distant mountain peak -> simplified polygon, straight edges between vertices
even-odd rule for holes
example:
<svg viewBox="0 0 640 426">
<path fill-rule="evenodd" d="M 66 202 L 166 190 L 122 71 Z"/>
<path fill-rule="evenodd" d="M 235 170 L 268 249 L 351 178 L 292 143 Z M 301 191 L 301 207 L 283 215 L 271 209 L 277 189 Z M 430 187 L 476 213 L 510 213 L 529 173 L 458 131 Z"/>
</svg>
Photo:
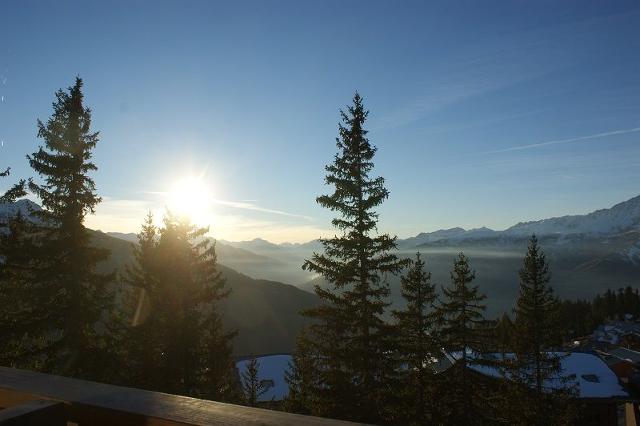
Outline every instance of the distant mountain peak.
<svg viewBox="0 0 640 426">
<path fill-rule="evenodd" d="M 42 208 L 36 203 L 28 199 L 21 199 L 11 203 L 0 203 L 0 219 L 5 220 L 10 217 L 14 216 L 20 212 L 24 216 L 28 217 L 33 212 L 42 210 Z"/>
</svg>

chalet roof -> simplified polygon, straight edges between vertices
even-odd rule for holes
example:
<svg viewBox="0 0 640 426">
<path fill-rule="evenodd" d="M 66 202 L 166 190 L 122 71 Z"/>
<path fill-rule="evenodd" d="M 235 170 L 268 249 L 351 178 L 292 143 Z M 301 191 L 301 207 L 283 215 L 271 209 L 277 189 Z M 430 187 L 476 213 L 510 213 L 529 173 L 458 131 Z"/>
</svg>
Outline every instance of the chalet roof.
<svg viewBox="0 0 640 426">
<path fill-rule="evenodd" d="M 574 376 L 571 383 L 577 385 L 578 397 L 583 398 L 607 398 L 628 397 L 627 393 L 620 384 L 617 377 L 602 359 L 591 353 L 577 352 L 563 353 L 568 356 L 562 358 L 561 363 L 563 371 L 562 376 Z M 291 360 L 291 355 L 283 354 L 256 357 L 259 363 L 258 376 L 260 380 L 273 380 L 273 386 L 263 395 L 259 398 L 260 402 L 283 400 L 288 394 L 289 389 L 285 379 Z M 436 374 L 445 371 L 461 358 L 461 352 L 455 352 L 450 354 L 444 353 L 442 358 L 431 364 Z M 479 364 L 472 364 L 470 368 L 489 377 L 504 378 L 504 373 L 496 367 Z M 481 357 L 485 360 L 489 359 L 498 360 L 503 356 L 495 353 L 483 354 L 470 354 L 469 356 Z M 249 359 L 237 361 L 236 365 L 242 381 L 242 373 L 246 371 Z M 544 385 L 548 388 L 558 388 L 562 385 L 559 379 L 551 379 Z M 508 358 L 512 358 L 514 354 L 504 354 Z"/>
</svg>

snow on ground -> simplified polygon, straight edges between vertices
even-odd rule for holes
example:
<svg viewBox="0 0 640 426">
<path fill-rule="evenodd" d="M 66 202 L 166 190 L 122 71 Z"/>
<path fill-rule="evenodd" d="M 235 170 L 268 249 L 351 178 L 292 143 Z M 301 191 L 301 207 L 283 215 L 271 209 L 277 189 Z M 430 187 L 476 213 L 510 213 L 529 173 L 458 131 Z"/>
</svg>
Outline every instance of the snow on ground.
<svg viewBox="0 0 640 426">
<path fill-rule="evenodd" d="M 282 401 L 288 394 L 288 386 L 285 380 L 285 374 L 288 369 L 292 358 L 291 355 L 268 355 L 266 356 L 256 357 L 259 363 L 258 376 L 259 380 L 273 380 L 273 385 L 266 393 L 259 398 L 259 402 L 274 401 Z M 244 381 L 243 377 L 250 359 L 236 362 L 236 367 L 240 375 L 240 379 Z"/>
</svg>

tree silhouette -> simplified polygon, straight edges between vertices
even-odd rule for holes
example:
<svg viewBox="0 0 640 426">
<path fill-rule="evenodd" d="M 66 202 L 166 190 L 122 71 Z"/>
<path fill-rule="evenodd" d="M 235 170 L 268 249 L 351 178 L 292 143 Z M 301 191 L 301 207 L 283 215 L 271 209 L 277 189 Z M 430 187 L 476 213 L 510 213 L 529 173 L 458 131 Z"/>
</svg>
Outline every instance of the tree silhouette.
<svg viewBox="0 0 640 426">
<path fill-rule="evenodd" d="M 333 226 L 341 233 L 333 238 L 320 240 L 324 248 L 323 254 L 316 253 L 304 263 L 303 268 L 321 275 L 332 286 L 328 290 L 316 286 L 315 291 L 324 304 L 305 313 L 317 322 L 308 329 L 308 338 L 315 354 L 322 385 L 314 390 L 316 405 L 314 412 L 332 416 L 372 422 L 379 420 L 388 379 L 397 374 L 394 362 L 388 354 L 392 347 L 392 332 L 383 318 L 389 292 L 385 274 L 399 272 L 406 262 L 399 260 L 393 252 L 396 248 L 395 239 L 386 234 L 375 235 L 378 216 L 374 209 L 389 196 L 382 177 L 371 177 L 376 149 L 369 142 L 364 126 L 368 113 L 364 108 L 361 96 L 357 92 L 346 112 L 341 111 L 342 122 L 339 126 L 339 136 L 336 140 L 338 150 L 333 163 L 327 166 L 325 182 L 334 188 L 332 194 L 319 196 L 316 202 L 339 215 L 332 220 Z"/>
<path fill-rule="evenodd" d="M 97 263 L 108 258 L 108 252 L 90 246 L 90 237 L 83 224 L 86 214 L 93 212 L 100 199 L 96 194 L 95 183 L 88 174 L 98 168 L 91 162 L 92 152 L 98 141 L 98 133 L 91 132 L 91 111 L 83 105 L 82 80 L 77 78 L 75 84 L 68 91 L 58 90 L 53 107 L 53 114 L 46 124 L 38 120 L 38 135 L 44 142 L 37 152 L 27 157 L 32 168 L 43 180 L 42 185 L 30 180 L 29 188 L 41 201 L 44 209 L 33 213 L 39 225 L 33 235 L 37 238 L 37 244 L 29 253 L 30 268 L 34 269 L 31 284 L 34 293 L 39 295 L 23 302 L 33 317 L 26 336 L 31 341 L 21 344 L 22 353 L 16 355 L 24 362 L 30 359 L 34 367 L 62 374 L 98 378 L 104 372 L 104 365 L 110 349 L 105 342 L 105 330 L 100 324 L 112 307 L 112 295 L 108 287 L 113 278 L 113 274 L 100 274 L 95 271 Z"/>
</svg>

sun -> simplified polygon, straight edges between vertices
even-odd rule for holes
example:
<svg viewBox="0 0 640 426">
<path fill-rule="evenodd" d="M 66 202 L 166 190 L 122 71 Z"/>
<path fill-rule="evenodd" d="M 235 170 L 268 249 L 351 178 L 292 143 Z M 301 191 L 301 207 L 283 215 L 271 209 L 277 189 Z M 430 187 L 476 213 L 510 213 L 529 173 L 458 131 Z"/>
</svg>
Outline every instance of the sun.
<svg viewBox="0 0 640 426">
<path fill-rule="evenodd" d="M 207 225 L 210 220 L 212 200 L 212 196 L 210 188 L 201 178 L 193 178 L 184 178 L 175 182 L 168 193 L 168 197 L 167 201 L 169 210 L 177 214 L 188 217 L 194 223 L 200 225 Z"/>
</svg>

